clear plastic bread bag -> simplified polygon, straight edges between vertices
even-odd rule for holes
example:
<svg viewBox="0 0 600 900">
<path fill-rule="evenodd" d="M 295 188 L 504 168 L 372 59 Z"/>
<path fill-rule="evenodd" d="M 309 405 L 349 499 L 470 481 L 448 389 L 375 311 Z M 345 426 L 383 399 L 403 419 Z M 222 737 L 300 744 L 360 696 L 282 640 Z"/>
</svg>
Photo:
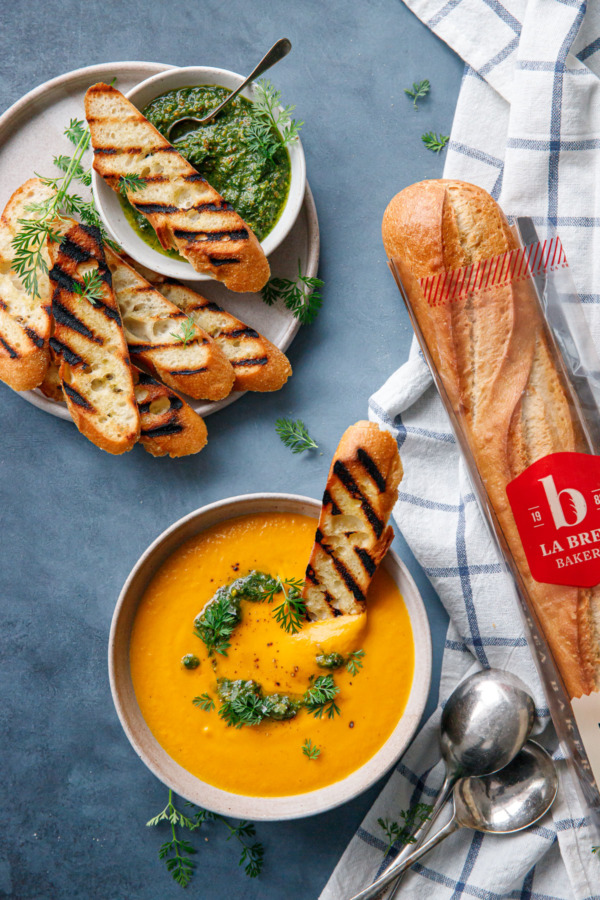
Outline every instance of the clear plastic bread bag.
<svg viewBox="0 0 600 900">
<path fill-rule="evenodd" d="M 517 587 L 529 642 L 547 693 L 551 713 L 560 742 L 577 775 L 586 800 L 600 824 L 600 570 L 600 364 L 559 236 L 540 242 L 530 219 L 518 219 L 512 226 L 520 248 L 477 264 L 417 280 L 400 257 L 389 261 L 419 341 L 451 421 L 482 510 Z"/>
</svg>

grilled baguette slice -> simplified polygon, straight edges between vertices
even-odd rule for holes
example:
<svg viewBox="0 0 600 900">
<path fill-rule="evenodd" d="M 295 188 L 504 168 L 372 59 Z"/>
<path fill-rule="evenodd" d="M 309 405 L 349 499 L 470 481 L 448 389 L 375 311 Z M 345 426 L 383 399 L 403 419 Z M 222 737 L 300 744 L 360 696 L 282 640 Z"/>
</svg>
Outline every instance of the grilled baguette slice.
<svg viewBox="0 0 600 900">
<path fill-rule="evenodd" d="M 268 261 L 254 233 L 233 208 L 117 89 L 99 82 L 88 89 L 85 99 L 85 109 L 94 151 L 94 168 L 114 190 L 119 190 L 120 177 L 134 174 L 146 182 L 140 190 L 126 192 L 128 200 L 152 224 L 163 247 L 175 249 L 190 262 L 196 271 L 207 273 L 235 292 L 258 291 L 266 284 L 270 273 Z"/>
<path fill-rule="evenodd" d="M 279 390 L 293 372 L 286 355 L 267 339 L 213 302 L 187 287 L 175 282 L 168 281 L 158 286 L 159 292 L 188 315 L 217 342 L 232 365 L 235 375 L 233 390 L 266 392 Z"/>
<path fill-rule="evenodd" d="M 135 397 L 128 352 L 118 307 L 111 285 L 111 277 L 106 261 L 99 229 L 75 223 L 68 231 L 60 246 L 56 261 L 50 272 L 50 280 L 54 287 L 52 306 L 55 324 L 51 347 L 61 358 L 59 373 L 68 408 L 79 430 L 95 444 L 110 453 L 118 455 L 131 449 L 139 437 L 140 421 Z M 97 271 L 103 283 L 101 298 L 88 299 L 75 289 L 83 287 L 85 273 Z"/>
<path fill-rule="evenodd" d="M 223 352 L 207 333 L 188 320 L 186 314 L 164 297 L 135 270 L 108 247 L 105 254 L 112 274 L 113 286 L 121 312 L 127 342 L 133 359 L 151 370 L 167 385 L 192 397 L 210 400 L 220 400 L 230 394 L 234 381 L 234 371 Z M 190 339 L 182 340 L 183 328 L 190 328 Z"/>
<path fill-rule="evenodd" d="M 359 421 L 346 430 L 336 451 L 329 473 L 313 548 L 307 569 L 303 592 L 308 618 L 312 620 L 335 616 L 362 613 L 365 609 L 367 592 L 374 573 L 393 539 L 393 529 L 387 523 L 396 500 L 403 471 L 396 443 L 391 434 L 368 421 Z"/>
<path fill-rule="evenodd" d="M 39 296 L 34 297 L 26 291 L 20 278 L 11 268 L 15 254 L 12 241 L 21 228 L 19 219 L 32 219 L 37 216 L 26 208 L 30 205 L 43 202 L 51 198 L 55 192 L 38 178 L 31 178 L 13 193 L 0 219 L 0 379 L 18 391 L 31 389 L 42 383 L 50 361 L 49 340 L 51 333 L 51 288 L 47 274 L 41 271 L 38 275 Z M 46 266 L 51 264 L 46 241 L 42 253 Z"/>
<path fill-rule="evenodd" d="M 157 458 L 167 455 L 173 458 L 194 454 L 203 449 L 207 442 L 207 430 L 204 421 L 179 395 L 151 376 L 134 366 L 132 370 L 135 387 L 135 395 L 141 420 L 141 431 L 139 441 L 147 451 Z"/>
</svg>

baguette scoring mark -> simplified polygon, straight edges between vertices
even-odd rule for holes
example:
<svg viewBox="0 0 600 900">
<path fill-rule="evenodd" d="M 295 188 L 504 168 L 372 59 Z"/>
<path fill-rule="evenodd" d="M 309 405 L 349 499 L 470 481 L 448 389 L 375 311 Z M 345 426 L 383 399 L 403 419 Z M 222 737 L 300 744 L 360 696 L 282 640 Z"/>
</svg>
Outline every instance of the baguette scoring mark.
<svg viewBox="0 0 600 900">
<path fill-rule="evenodd" d="M 550 240 L 535 243 L 524 248 L 519 248 L 463 268 L 445 271 L 437 275 L 419 279 L 419 284 L 429 305 L 434 306 L 463 299 L 470 293 L 526 281 L 538 275 L 569 266 L 559 237 L 555 237 Z"/>
</svg>

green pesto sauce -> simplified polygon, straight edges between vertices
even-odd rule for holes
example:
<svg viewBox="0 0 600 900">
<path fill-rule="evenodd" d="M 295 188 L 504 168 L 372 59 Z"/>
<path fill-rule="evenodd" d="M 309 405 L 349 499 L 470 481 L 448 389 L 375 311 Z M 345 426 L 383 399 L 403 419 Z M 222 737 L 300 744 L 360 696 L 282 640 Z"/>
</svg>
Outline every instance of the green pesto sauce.
<svg viewBox="0 0 600 900">
<path fill-rule="evenodd" d="M 261 241 L 271 232 L 280 216 L 288 196 L 291 172 L 289 155 L 285 147 L 281 147 L 272 160 L 267 160 L 257 151 L 248 146 L 246 141 L 252 121 L 252 103 L 239 95 L 213 120 L 205 126 L 183 125 L 179 134 L 177 128 L 170 137 L 175 147 L 235 209 Z M 164 136 L 172 122 L 186 115 L 202 117 L 217 106 L 231 91 L 221 86 L 202 85 L 170 91 L 156 98 L 143 110 L 143 114 Z M 154 249 L 172 258 L 182 259 L 175 250 L 163 250 L 150 223 L 119 194 L 119 199 L 128 221 L 139 235 Z"/>
</svg>

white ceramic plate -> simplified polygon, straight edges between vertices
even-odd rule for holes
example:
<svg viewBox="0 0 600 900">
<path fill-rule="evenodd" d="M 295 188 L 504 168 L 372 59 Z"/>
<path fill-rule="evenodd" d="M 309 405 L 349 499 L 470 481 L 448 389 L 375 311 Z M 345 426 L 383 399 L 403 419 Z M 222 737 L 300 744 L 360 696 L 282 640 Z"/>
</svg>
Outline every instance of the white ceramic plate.
<svg viewBox="0 0 600 900">
<path fill-rule="evenodd" d="M 53 155 L 69 154 L 74 149 L 63 133 L 71 118 L 84 119 L 83 100 L 86 88 L 99 81 L 110 81 L 116 76 L 116 86 L 126 93 L 138 83 L 159 72 L 172 68 L 165 64 L 144 62 L 116 62 L 82 68 L 62 75 L 41 85 L 21 98 L 0 117 L 0 210 L 4 207 L 14 190 L 35 173 L 52 176 L 59 173 L 52 163 Z M 299 323 L 288 310 L 280 304 L 268 308 L 257 294 L 235 294 L 216 282 L 202 282 L 192 286 L 270 339 L 276 346 L 285 351 L 298 331 Z M 311 277 L 316 276 L 319 259 L 319 233 L 317 215 L 308 183 L 303 206 L 294 226 L 285 240 L 269 259 L 273 275 L 295 279 L 299 259 L 304 273 Z M 38 389 L 20 393 L 25 400 L 53 415 L 71 422 L 66 404 L 49 400 Z M 188 399 L 189 404 L 204 417 L 230 404 L 243 395 L 237 392 L 218 402 Z M 89 200 L 89 190 L 77 184 L 76 191 Z"/>
<path fill-rule="evenodd" d="M 415 651 L 415 665 L 412 686 L 406 707 L 395 729 L 380 750 L 363 766 L 342 780 L 317 790 L 293 796 L 262 798 L 236 794 L 215 787 L 191 774 L 172 759 L 157 741 L 146 724 L 138 705 L 131 677 L 129 658 L 130 637 L 137 608 L 147 586 L 164 561 L 185 541 L 212 526 L 231 518 L 258 513 L 292 512 L 318 518 L 322 503 L 311 498 L 290 494 L 249 494 L 223 500 L 203 507 L 176 522 L 159 536 L 139 559 L 124 585 L 114 612 L 109 641 L 109 676 L 114 703 L 125 733 L 139 757 L 157 777 L 180 796 L 202 807 L 228 816 L 258 820 L 277 820 L 298 818 L 323 812 L 344 803 L 370 787 L 395 764 L 412 739 L 426 705 L 431 679 L 431 639 L 427 615 L 417 587 L 400 558 L 390 550 L 381 564 L 394 580 L 403 597 L 411 622 Z"/>
<path fill-rule="evenodd" d="M 211 275 L 197 273 L 187 261 L 170 258 L 149 246 L 130 225 L 121 206 L 118 196 L 97 173 L 92 173 L 92 190 L 99 213 L 109 233 L 132 258 L 156 272 L 176 280 L 212 282 Z M 140 83 L 127 93 L 128 98 L 141 111 L 155 98 L 169 91 L 191 86 L 209 84 L 223 86 L 233 91 L 245 78 L 228 70 L 209 67 L 184 67 L 161 72 Z M 306 188 L 306 170 L 304 154 L 301 143 L 298 139 L 289 148 L 291 177 L 288 195 L 285 206 L 274 228 L 261 243 L 264 253 L 270 258 L 289 233 L 302 209 Z M 249 85 L 241 95 L 253 101 L 255 92 L 254 85 Z"/>
</svg>

